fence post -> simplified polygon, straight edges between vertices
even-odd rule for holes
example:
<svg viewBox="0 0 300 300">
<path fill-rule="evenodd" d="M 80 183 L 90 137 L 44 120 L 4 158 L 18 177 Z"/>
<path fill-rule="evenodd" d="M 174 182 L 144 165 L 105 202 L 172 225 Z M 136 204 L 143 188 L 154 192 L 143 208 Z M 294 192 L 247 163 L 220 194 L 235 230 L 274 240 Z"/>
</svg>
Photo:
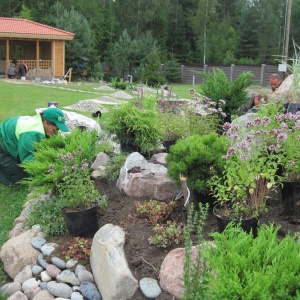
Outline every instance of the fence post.
<svg viewBox="0 0 300 300">
<path fill-rule="evenodd" d="M 230 74 L 230 81 L 233 81 L 233 76 L 234 66 L 236 65 L 232 64 L 231 63 Z"/>
<path fill-rule="evenodd" d="M 192 85 L 195 85 L 195 75 L 193 75 L 193 78 Z"/>
<path fill-rule="evenodd" d="M 203 71 L 206 75 L 207 71 L 207 65 L 204 65 L 203 67 Z"/>
<path fill-rule="evenodd" d="M 181 83 L 185 82 L 184 81 L 184 65 L 181 65 Z"/>
<path fill-rule="evenodd" d="M 266 64 L 262 64 L 261 67 L 261 74 L 260 83 L 262 87 L 264 83 L 264 76 L 265 68 Z"/>
<path fill-rule="evenodd" d="M 160 69 L 161 74 L 163 74 L 164 70 L 164 64 L 161 64 Z"/>
</svg>

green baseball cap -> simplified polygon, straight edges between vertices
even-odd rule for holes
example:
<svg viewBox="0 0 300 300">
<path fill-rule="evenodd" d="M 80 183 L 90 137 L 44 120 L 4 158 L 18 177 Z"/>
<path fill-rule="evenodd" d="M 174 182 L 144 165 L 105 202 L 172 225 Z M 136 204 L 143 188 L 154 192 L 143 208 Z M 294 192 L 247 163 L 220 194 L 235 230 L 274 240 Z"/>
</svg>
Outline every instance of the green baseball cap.
<svg viewBox="0 0 300 300">
<path fill-rule="evenodd" d="M 69 132 L 69 128 L 67 126 L 65 122 L 65 118 L 64 114 L 60 109 L 56 108 L 47 108 L 49 109 L 44 110 L 42 115 L 43 119 L 44 119 L 53 123 L 63 132 Z"/>
</svg>

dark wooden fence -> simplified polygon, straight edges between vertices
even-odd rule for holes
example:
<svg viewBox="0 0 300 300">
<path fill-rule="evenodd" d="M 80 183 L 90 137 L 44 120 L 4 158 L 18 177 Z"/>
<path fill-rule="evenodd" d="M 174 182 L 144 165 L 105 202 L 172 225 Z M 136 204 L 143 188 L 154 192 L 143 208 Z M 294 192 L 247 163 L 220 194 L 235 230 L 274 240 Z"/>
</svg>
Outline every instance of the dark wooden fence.
<svg viewBox="0 0 300 300">
<path fill-rule="evenodd" d="M 278 73 L 278 65 L 267 65 L 263 64 L 260 66 L 236 65 L 226 66 L 213 66 L 205 65 L 202 67 L 189 66 L 181 65 L 181 83 L 189 84 L 193 85 L 203 83 L 203 79 L 199 74 L 199 72 L 211 72 L 215 69 L 222 69 L 227 76 L 229 80 L 235 80 L 241 73 L 249 71 L 254 75 L 253 82 L 254 85 L 269 86 L 269 78 L 272 73 Z"/>
</svg>

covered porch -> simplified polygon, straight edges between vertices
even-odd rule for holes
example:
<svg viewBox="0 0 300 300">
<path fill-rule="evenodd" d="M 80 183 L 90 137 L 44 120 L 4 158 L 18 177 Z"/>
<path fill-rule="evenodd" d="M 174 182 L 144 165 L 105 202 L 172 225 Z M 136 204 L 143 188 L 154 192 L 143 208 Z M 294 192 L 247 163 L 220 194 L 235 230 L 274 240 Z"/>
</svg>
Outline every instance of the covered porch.
<svg viewBox="0 0 300 300">
<path fill-rule="evenodd" d="M 65 41 L 70 41 L 74 38 L 74 34 L 59 29 L 23 19 L 0 18 L 0 74 L 7 76 L 8 69 L 12 63 L 13 58 L 17 60 L 17 68 L 20 63 L 24 63 L 28 66 L 29 70 L 26 77 L 30 79 L 37 77 L 50 80 L 54 77 L 61 78 L 66 74 L 65 65 Z"/>
</svg>

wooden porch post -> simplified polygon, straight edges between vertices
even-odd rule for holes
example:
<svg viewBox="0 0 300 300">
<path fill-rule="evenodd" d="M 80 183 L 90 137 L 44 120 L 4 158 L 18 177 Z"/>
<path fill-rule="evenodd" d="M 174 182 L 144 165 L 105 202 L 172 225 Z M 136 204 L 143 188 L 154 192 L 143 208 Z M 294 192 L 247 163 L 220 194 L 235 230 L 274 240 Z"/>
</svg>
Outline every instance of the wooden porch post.
<svg viewBox="0 0 300 300">
<path fill-rule="evenodd" d="M 5 72 L 7 78 L 8 76 L 7 74 L 10 63 L 9 56 L 10 52 L 9 54 L 9 39 L 6 39 L 6 59 L 5 57 L 6 61 L 6 67 Z"/>
<path fill-rule="evenodd" d="M 39 40 L 37 40 L 36 43 L 36 76 L 40 75 L 39 74 L 39 56 L 40 58 L 39 49 Z"/>
</svg>

